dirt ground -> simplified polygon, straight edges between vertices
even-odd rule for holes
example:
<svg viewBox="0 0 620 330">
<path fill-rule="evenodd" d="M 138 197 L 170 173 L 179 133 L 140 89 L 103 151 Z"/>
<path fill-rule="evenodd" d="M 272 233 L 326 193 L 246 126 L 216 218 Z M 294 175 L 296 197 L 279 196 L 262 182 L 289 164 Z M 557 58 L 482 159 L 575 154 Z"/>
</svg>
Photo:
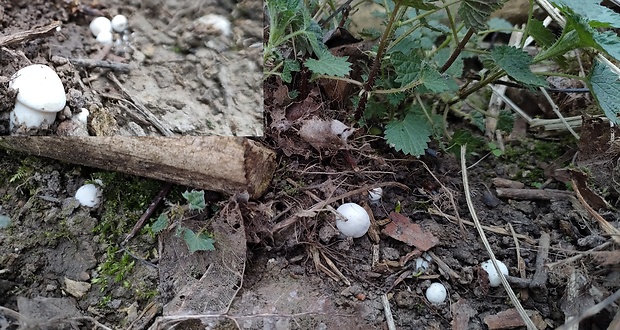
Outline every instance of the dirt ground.
<svg viewBox="0 0 620 330">
<path fill-rule="evenodd" d="M 278 167 L 268 192 L 258 200 L 244 200 L 242 196 L 227 196 L 206 192 L 206 211 L 186 213 L 184 224 L 195 231 L 205 227 L 213 234 L 215 250 L 191 253 L 173 228 L 154 234 L 155 218 L 183 203 L 182 194 L 188 187 L 172 187 L 145 226 L 126 244 L 120 244 L 167 183 L 51 161 L 0 149 L 0 329 L 17 329 L 17 323 L 32 329 L 232 329 L 386 329 L 391 318 L 397 329 L 486 329 L 518 318 L 504 288 L 490 286 L 480 264 L 490 258 L 469 215 L 459 159 L 447 150 L 414 159 L 395 152 L 374 136 L 352 135 L 348 149 L 322 150 L 300 140 L 296 133 L 278 131 L 285 114 L 275 112 L 272 101 L 278 85 L 271 79 L 266 85 L 265 136 L 258 141 L 278 152 Z M 496 257 L 508 266 L 513 290 L 539 329 L 555 329 L 569 317 L 578 315 L 618 290 L 618 263 L 613 241 L 573 192 L 551 171 L 565 166 L 578 146 L 555 137 L 530 137 L 510 142 L 503 157 L 492 156 L 484 148 L 472 146 L 467 158 L 469 183 L 474 208 Z M 126 89 L 178 134 L 224 134 L 253 135 L 263 131 L 262 113 L 229 118 L 222 112 L 207 115 L 214 128 L 183 119 L 198 101 L 201 109 L 216 109 L 226 104 L 226 88 L 243 90 L 237 79 L 226 82 L 226 72 L 257 70 L 256 81 L 262 83 L 260 51 L 249 46 L 262 37 L 262 28 L 238 22 L 248 16 L 254 18 L 259 11 L 250 2 L 219 4 L 200 2 L 191 13 L 179 10 L 177 1 L 109 3 L 105 12 L 127 14 L 134 34 L 131 50 L 114 54 L 138 66 L 128 74 L 116 74 Z M 49 64 L 52 54 L 68 58 L 91 55 L 101 50 L 88 31 L 84 10 L 61 2 L 13 2 L 3 8 L 2 17 L 20 21 L 21 27 L 6 27 L 6 35 L 27 29 L 25 16 L 64 21 L 62 34 L 40 40 L 0 57 L 2 77 L 8 77 L 25 61 L 19 50 L 31 61 Z M 107 110 L 113 129 L 101 133 L 136 135 L 134 122 L 147 134 L 161 134 L 149 124 L 121 114 L 128 100 L 100 70 L 79 68 L 50 61 L 84 104 Z M 213 50 L 220 44 L 194 40 L 183 32 L 199 17 L 211 11 L 230 16 L 242 41 L 232 40 L 232 53 Z M 368 207 L 376 221 L 370 235 L 348 240 L 335 230 L 335 216 L 319 201 L 331 200 L 334 208 L 344 202 L 358 202 Z M 602 219 L 618 229 L 618 186 L 613 184 L 617 166 L 602 167 L 600 162 L 594 182 L 607 193 L 612 208 L 595 207 Z M 99 178 L 103 184 L 103 203 L 94 209 L 80 206 L 73 197 L 78 187 Z M 556 194 L 497 198 L 502 187 L 496 178 L 512 180 L 536 191 L 543 186 Z M 580 325 L 580 329 L 607 329 L 618 312 L 613 303 Z M 434 306 L 425 297 L 426 288 L 440 281 L 448 290 L 447 302 Z M 234 104 L 252 104 L 246 110 L 262 109 L 262 89 L 249 88 Z M 383 199 L 377 204 L 368 203 L 367 191 L 375 185 L 383 185 Z M 416 257 L 426 250 L 430 268 L 422 272 L 416 265 Z M 344 120 L 342 110 L 327 108 L 321 115 Z M 256 119 L 256 123 L 237 123 L 237 132 L 227 123 L 236 119 Z M 547 234 L 549 238 L 547 255 L 540 249 Z M 173 108 L 181 111 L 179 121 L 173 121 Z M 39 133 L 56 134 L 55 125 Z M 65 9 L 50 12 L 40 8 Z"/>
<path fill-rule="evenodd" d="M 269 192 L 257 201 L 236 208 L 225 196 L 208 195 L 209 213 L 189 217 L 198 225 L 216 214 L 227 214 L 228 224 L 215 229 L 216 251 L 233 251 L 234 258 L 218 271 L 214 271 L 220 255 L 202 251 L 189 256 L 183 243 L 171 233 L 155 237 L 146 228 L 120 251 L 119 243 L 164 184 L 160 182 L 84 168 L 2 150 L 1 214 L 11 217 L 10 227 L 0 230 L 0 306 L 18 311 L 30 322 L 42 328 L 53 324 L 67 329 L 67 318 L 83 327 L 95 320 L 112 329 L 167 329 L 173 324 L 188 329 L 218 328 L 271 329 L 386 329 L 386 305 L 390 308 L 397 329 L 488 329 L 485 320 L 513 310 L 504 288 L 488 286 L 479 264 L 489 258 L 475 229 L 468 224 L 461 230 L 455 219 L 457 211 L 463 220 L 471 221 L 465 202 L 459 164 L 453 155 L 426 156 L 419 161 L 390 156 L 388 149 L 380 148 L 352 151 L 360 170 L 352 170 L 341 153 L 321 159 L 283 156 Z M 565 315 L 575 315 L 617 290 L 617 268 L 597 262 L 597 254 L 582 252 L 597 249 L 610 240 L 575 199 L 530 200 L 496 199 L 492 179 L 498 177 L 529 183 L 545 177 L 537 166 L 523 167 L 536 143 L 526 141 L 513 145 L 515 159 L 486 157 L 468 170 L 475 210 L 484 225 L 495 228 L 485 233 L 497 258 L 506 264 L 512 277 L 527 279 L 525 288 L 513 287 L 540 329 L 553 329 L 564 323 Z M 334 227 L 334 215 L 324 211 L 313 217 L 293 217 L 297 212 L 314 206 L 313 194 L 322 200 L 361 188 L 362 192 L 342 199 L 368 205 L 364 188 L 377 183 L 386 183 L 381 203 L 369 205 L 378 223 L 396 209 L 420 226 L 422 234 L 436 237 L 429 269 L 422 273 L 415 269 L 415 247 L 400 240 L 384 223 L 378 225 L 379 241 L 373 241 L 369 234 L 354 240 L 342 238 Z M 93 177 L 104 180 L 104 203 L 96 209 L 81 208 L 72 197 L 78 186 Z M 526 287 L 537 272 L 538 241 L 544 232 L 550 235 L 550 247 L 543 285 L 535 288 Z M 446 304 L 432 305 L 423 296 L 431 282 L 442 282 L 449 292 Z M 597 315 L 596 323 L 582 322 L 582 329 L 605 329 L 616 312 L 611 306 Z M 193 309 L 196 298 L 212 299 L 214 291 L 218 295 L 202 314 Z M 167 195 L 168 205 L 178 202 L 184 187 L 176 187 Z M 564 150 L 560 149 L 536 158 L 542 165 Z M 618 212 L 603 212 L 603 217 L 617 226 Z M 3 310 L 0 324 L 6 330 L 12 315 Z M 578 298 L 569 296 L 568 284 L 575 282 Z M 175 322 L 156 326 L 151 322 L 157 317 Z M 554 183 L 546 188 L 562 189 L 561 184 Z M 471 155 L 470 165 L 483 156 Z M 450 194 L 458 208 L 455 212 Z"/>
<path fill-rule="evenodd" d="M 195 1 L 188 7 L 184 1 L 110 1 L 106 2 L 54 1 L 1 1 L 0 16 L 3 37 L 61 21 L 59 31 L 52 30 L 47 36 L 32 37 L 21 43 L 2 45 L 0 60 L 1 93 L 4 101 L 0 108 L 0 134 L 9 134 L 8 115 L 13 106 L 11 93 L 7 88 L 10 77 L 21 68 L 31 64 L 44 64 L 53 67 L 59 75 L 67 93 L 67 106 L 54 123 L 30 134 L 89 135 L 227 135 L 250 136 L 262 135 L 263 102 L 262 93 L 262 3 L 258 1 Z M 111 18 L 119 13 L 128 17 L 128 29 L 123 33 L 116 33 L 114 46 L 108 48 L 98 43 L 88 28 L 92 18 L 102 15 Z M 207 15 L 220 15 L 231 22 L 232 32 L 227 36 L 200 19 Z M 70 117 L 87 108 L 90 113 L 87 127 L 83 127 Z M 111 65 L 113 69 L 83 66 L 78 60 L 103 61 Z M 118 79 L 116 84 L 110 74 Z"/>
</svg>

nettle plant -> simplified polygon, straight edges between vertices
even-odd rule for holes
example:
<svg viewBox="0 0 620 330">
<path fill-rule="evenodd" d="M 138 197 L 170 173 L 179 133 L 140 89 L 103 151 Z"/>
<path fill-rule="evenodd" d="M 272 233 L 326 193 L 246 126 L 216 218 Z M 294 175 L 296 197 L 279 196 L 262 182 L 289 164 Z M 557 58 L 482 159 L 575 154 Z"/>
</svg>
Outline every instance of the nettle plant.
<svg viewBox="0 0 620 330">
<path fill-rule="evenodd" d="M 150 228 L 153 234 L 161 234 L 164 230 L 174 228 L 176 236 L 182 238 L 186 243 L 191 254 L 197 251 L 211 251 L 215 250 L 214 245 L 215 241 L 210 233 L 204 229 L 197 232 L 183 225 L 183 220 L 187 219 L 186 212 L 195 210 L 202 213 L 206 207 L 204 195 L 204 191 L 200 191 L 192 190 L 191 192 L 187 191 L 181 195 L 188 203 L 184 205 L 176 204 L 172 205 L 160 215 Z"/>
<path fill-rule="evenodd" d="M 352 66 L 347 57 L 339 57 L 332 54 L 323 42 L 323 36 L 341 20 L 342 14 L 335 15 L 332 26 L 321 27 L 316 21 L 327 9 L 336 10 L 335 3 L 311 0 L 266 0 L 269 20 L 269 34 L 264 53 L 266 76 L 277 75 L 283 82 L 290 83 L 297 72 L 310 72 L 311 79 L 326 78 L 345 81 L 357 86 L 354 117 L 360 125 L 372 126 L 376 123 L 383 125 L 386 141 L 397 150 L 416 156 L 423 154 L 431 137 L 446 136 L 446 114 L 451 111 L 475 121 L 483 116 L 464 114 L 459 109 L 469 98 L 505 77 L 514 85 L 529 89 L 549 88 L 545 77 L 555 75 L 584 81 L 600 108 L 613 124 L 619 124 L 620 87 L 619 74 L 606 58 L 620 59 L 620 39 L 615 32 L 604 29 L 620 28 L 620 15 L 592 1 L 566 0 L 552 0 L 553 6 L 545 0 L 536 0 L 540 6 L 550 12 L 562 29 L 559 35 L 549 30 L 543 22 L 534 18 L 535 1 L 530 0 L 528 18 L 522 30 L 523 40 L 515 46 L 503 45 L 484 48 L 480 46 L 484 37 L 497 31 L 510 32 L 514 27 L 502 19 L 489 19 L 492 12 L 502 7 L 504 0 L 447 0 L 443 2 L 420 0 L 376 0 L 384 9 L 384 31 L 377 33 L 378 43 L 367 53 L 370 63 L 359 81 L 350 78 Z M 586 77 L 557 72 L 532 72 L 532 66 L 555 61 L 562 68 L 566 68 L 576 49 L 583 49 L 592 56 L 589 73 Z M 464 58 L 476 56 L 485 68 L 479 71 L 475 80 L 465 84 L 457 82 L 463 76 Z M 522 49 L 528 38 L 536 42 L 538 52 L 533 56 Z M 363 1 L 352 3 L 352 10 Z M 552 11 L 554 6 L 559 10 L 559 14 Z M 503 118 L 510 120 L 512 114 Z"/>
</svg>

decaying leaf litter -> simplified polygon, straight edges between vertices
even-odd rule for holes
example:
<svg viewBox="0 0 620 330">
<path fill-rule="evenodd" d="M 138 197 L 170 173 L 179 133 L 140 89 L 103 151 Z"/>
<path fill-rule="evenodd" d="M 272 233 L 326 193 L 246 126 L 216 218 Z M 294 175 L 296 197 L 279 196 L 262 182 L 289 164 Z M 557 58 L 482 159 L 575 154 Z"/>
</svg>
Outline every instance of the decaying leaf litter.
<svg viewBox="0 0 620 330">
<path fill-rule="evenodd" d="M 6 84 L 19 69 L 35 63 L 51 66 L 59 75 L 67 93 L 67 105 L 52 124 L 38 129 L 22 129 L 17 132 L 40 135 L 91 135 L 100 136 L 119 135 L 132 136 L 225 135 L 254 136 L 262 134 L 262 60 L 260 56 L 261 3 L 256 1 L 237 2 L 201 0 L 189 6 L 173 1 L 136 1 L 128 3 L 91 3 L 76 1 L 64 1 L 21 3 L 6 1 L 2 4 L 2 19 L 4 27 L 2 35 L 2 94 L 5 101 L 2 105 L 2 135 L 9 134 L 8 118 L 13 106 L 14 94 Z M 117 14 L 123 14 L 129 18 L 127 31 L 114 35 L 116 44 L 111 45 L 98 44 L 88 27 L 94 17 L 105 16 L 111 18 Z M 230 32 L 226 33 L 212 27 L 207 18 L 215 15 L 230 22 Z M 87 126 L 83 127 L 75 118 L 84 108 L 90 112 Z"/>
</svg>

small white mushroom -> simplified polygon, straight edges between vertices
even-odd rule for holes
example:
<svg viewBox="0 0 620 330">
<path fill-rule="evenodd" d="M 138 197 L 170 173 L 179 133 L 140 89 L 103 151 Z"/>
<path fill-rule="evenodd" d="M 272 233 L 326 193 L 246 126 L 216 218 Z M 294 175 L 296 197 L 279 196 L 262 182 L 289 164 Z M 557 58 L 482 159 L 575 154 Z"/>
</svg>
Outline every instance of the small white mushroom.
<svg viewBox="0 0 620 330">
<path fill-rule="evenodd" d="M 368 214 L 364 208 L 355 203 L 346 203 L 337 208 L 337 212 L 341 214 L 347 221 L 337 218 L 336 223 L 337 228 L 345 235 L 350 237 L 357 238 L 361 237 L 366 234 L 370 226 L 370 219 Z"/>
<path fill-rule="evenodd" d="M 90 23 L 89 27 L 92 33 L 95 37 L 98 37 L 101 32 L 106 31 L 111 32 L 112 30 L 112 24 L 110 20 L 108 18 L 104 17 L 97 17 Z"/>
<path fill-rule="evenodd" d="M 102 31 L 97 35 L 96 40 L 96 41 L 104 45 L 111 44 L 113 41 L 113 34 L 109 31 Z"/>
<path fill-rule="evenodd" d="M 426 291 L 426 297 L 428 301 L 435 305 L 437 305 L 442 304 L 445 300 L 447 296 L 447 292 L 446 289 L 443 284 L 436 282 L 437 283 L 432 283 Z"/>
<path fill-rule="evenodd" d="M 198 21 L 199 23 L 207 26 L 211 26 L 214 29 L 220 31 L 221 34 L 227 37 L 231 35 L 232 31 L 231 27 L 231 23 L 226 17 L 219 15 L 213 14 L 209 14 L 199 18 Z"/>
<path fill-rule="evenodd" d="M 88 207 L 94 207 L 99 204 L 100 198 L 101 193 L 98 188 L 95 184 L 85 184 L 78 189 L 75 195 L 75 199 L 79 201 L 81 205 Z"/>
<path fill-rule="evenodd" d="M 59 77 L 53 69 L 47 66 L 39 64 L 34 64 L 21 69 L 12 76 L 8 87 L 18 90 L 15 106 L 10 115 L 10 128 L 23 125 L 29 128 L 38 127 L 45 121 L 50 124 L 54 122 L 57 113 L 63 109 L 66 103 L 66 98 L 63 84 Z"/>
<path fill-rule="evenodd" d="M 119 33 L 123 32 L 127 29 L 128 25 L 128 20 L 126 16 L 122 15 L 117 15 L 112 18 L 111 22 L 111 26 L 113 30 Z"/>
<path fill-rule="evenodd" d="M 481 267 L 488 273 L 489 281 L 490 286 L 494 287 L 498 287 L 501 283 L 501 278 L 493 264 L 490 259 L 481 264 Z M 501 261 L 497 260 L 498 266 L 501 272 L 505 276 L 509 274 L 507 266 Z"/>
<path fill-rule="evenodd" d="M 370 190 L 368 192 L 369 199 L 371 203 L 377 203 L 381 200 L 383 193 L 383 192 L 382 188 L 378 187 Z"/>
</svg>

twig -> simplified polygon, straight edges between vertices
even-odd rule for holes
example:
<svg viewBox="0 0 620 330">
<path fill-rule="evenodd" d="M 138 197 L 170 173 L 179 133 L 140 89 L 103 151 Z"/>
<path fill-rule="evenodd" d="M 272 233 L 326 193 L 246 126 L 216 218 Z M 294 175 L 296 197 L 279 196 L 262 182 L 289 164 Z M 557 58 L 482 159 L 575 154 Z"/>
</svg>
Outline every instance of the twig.
<svg viewBox="0 0 620 330">
<path fill-rule="evenodd" d="M 393 316 L 391 311 L 390 304 L 388 299 L 387 294 L 383 294 L 381 297 L 382 302 L 386 319 L 386 322 L 389 330 L 396 330 L 396 326 L 395 325 Z"/>
<path fill-rule="evenodd" d="M 429 214 L 441 216 L 452 222 L 456 223 L 456 218 L 441 211 L 433 208 L 430 208 L 427 210 Z M 487 231 L 498 234 L 507 236 L 511 236 L 511 233 L 504 229 L 499 227 L 495 227 L 487 226 L 483 225 L 482 228 Z M 523 240 L 528 243 L 533 245 L 537 243 L 535 240 L 526 235 L 520 234 L 513 234 L 518 238 Z M 467 225 L 476 227 L 474 223 L 463 219 L 462 222 Z"/>
<path fill-rule="evenodd" d="M 155 127 L 165 136 L 174 136 L 174 134 L 166 127 L 136 98 L 131 95 L 128 90 L 124 88 L 124 87 L 116 77 L 113 72 L 108 72 L 107 76 L 122 92 L 125 96 L 129 98 L 136 106 L 141 115 L 142 115 Z"/>
<path fill-rule="evenodd" d="M 172 183 L 165 183 L 164 187 L 160 190 L 158 194 L 153 200 L 143 215 L 139 219 L 134 226 L 132 230 L 122 242 L 120 246 L 124 246 L 130 239 L 134 237 L 139 230 L 143 227 L 145 221 L 150 218 L 152 214 L 157 207 L 172 187 Z"/>
<path fill-rule="evenodd" d="M 551 270 L 556 267 L 561 265 L 570 263 L 578 260 L 590 254 L 591 252 L 595 252 L 604 249 L 608 247 L 613 243 L 611 242 L 606 242 L 589 250 L 583 252 L 579 252 L 579 254 L 553 263 L 550 263 L 546 264 L 546 267 Z"/>
<path fill-rule="evenodd" d="M 561 113 L 560 114 L 559 108 L 557 105 L 549 95 L 545 89 L 541 87 L 540 90 L 544 96 L 551 106 L 553 111 L 558 117 L 562 123 L 571 134 L 578 140 L 580 139 L 579 135 L 575 132 Z"/>
<path fill-rule="evenodd" d="M 606 234 L 610 235 L 616 243 L 620 243 L 620 230 L 619 230 L 613 226 L 606 220 L 587 203 L 583 197 L 578 186 L 578 184 L 574 178 L 571 180 L 573 189 L 578 199 L 589 214 L 595 218 Z"/>
<path fill-rule="evenodd" d="M 548 257 L 550 244 L 550 236 L 547 232 L 543 233 L 539 239 L 539 247 L 537 256 L 536 261 L 536 268 L 535 273 L 530 284 L 530 288 L 540 289 L 545 288 L 547 280 L 547 272 L 545 268 L 545 263 Z"/>
<path fill-rule="evenodd" d="M 461 166 L 463 185 L 466 200 L 468 208 L 473 219 L 481 239 L 499 276 L 504 287 L 509 296 L 512 303 L 515 307 L 529 330 L 537 330 L 537 328 L 533 322 L 529 317 L 512 289 L 506 279 L 500 268 L 482 227 L 476 213 L 471 196 L 469 187 L 465 157 L 466 153 L 466 144 L 461 147 Z"/>
<path fill-rule="evenodd" d="M 441 270 L 449 275 L 449 279 L 453 279 L 452 280 L 461 278 L 460 275 L 450 268 L 444 261 L 431 251 L 427 251 L 426 253 L 436 262 L 440 270 Z"/>
<path fill-rule="evenodd" d="M 34 28 L 29 30 L 23 31 L 18 32 L 11 35 L 7 36 L 0 37 L 0 46 L 6 46 L 15 44 L 30 40 L 36 39 L 54 34 L 56 28 L 60 27 L 62 23 L 59 20 L 48 25 L 41 27 Z"/>
<path fill-rule="evenodd" d="M 95 68 L 99 67 L 109 69 L 116 71 L 123 72 L 125 73 L 130 72 L 130 65 L 128 64 L 109 61 L 88 59 L 69 58 L 68 60 L 74 65 L 80 67 L 91 68 Z"/>
<path fill-rule="evenodd" d="M 528 189 L 506 188 L 496 188 L 496 193 L 498 197 L 503 198 L 513 199 L 520 200 L 541 200 L 545 201 L 552 200 L 563 200 L 570 199 L 574 194 L 569 191 L 546 189 Z"/>
</svg>

